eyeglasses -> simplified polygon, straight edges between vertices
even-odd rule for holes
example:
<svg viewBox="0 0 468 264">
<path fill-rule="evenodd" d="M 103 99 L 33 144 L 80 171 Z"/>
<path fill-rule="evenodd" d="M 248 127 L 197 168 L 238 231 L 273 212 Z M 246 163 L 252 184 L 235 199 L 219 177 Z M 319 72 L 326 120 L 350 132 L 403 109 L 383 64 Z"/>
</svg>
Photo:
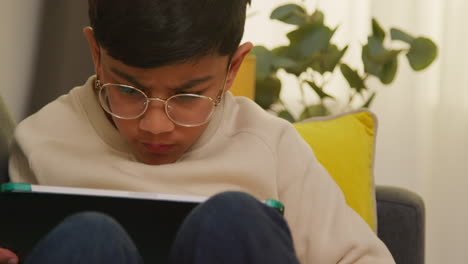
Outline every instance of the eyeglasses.
<svg viewBox="0 0 468 264">
<path fill-rule="evenodd" d="M 222 87 L 215 99 L 207 96 L 196 94 L 177 94 L 165 99 L 155 97 L 153 98 L 148 97 L 144 92 L 134 87 L 127 85 L 107 83 L 108 84 L 102 84 L 99 79 L 96 79 L 95 86 L 98 92 L 99 101 L 103 109 L 108 113 L 116 118 L 129 120 L 141 117 L 147 110 L 151 101 L 157 101 L 164 103 L 165 113 L 171 121 L 178 125 L 186 127 L 193 127 L 200 126 L 208 122 L 212 116 L 216 106 L 220 104 L 224 92 L 227 76 Z"/>
</svg>

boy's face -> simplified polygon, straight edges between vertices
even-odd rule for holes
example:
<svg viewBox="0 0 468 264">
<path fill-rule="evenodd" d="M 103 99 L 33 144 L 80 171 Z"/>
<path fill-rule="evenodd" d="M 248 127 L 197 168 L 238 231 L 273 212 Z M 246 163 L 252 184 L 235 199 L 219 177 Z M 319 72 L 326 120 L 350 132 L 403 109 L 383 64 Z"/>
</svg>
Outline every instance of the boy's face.
<svg viewBox="0 0 468 264">
<path fill-rule="evenodd" d="M 185 93 L 193 93 L 215 98 L 226 84 L 225 90 L 229 89 L 240 65 L 244 57 L 251 49 L 251 43 L 242 45 L 231 60 L 231 70 L 227 72 L 228 56 L 208 55 L 196 60 L 157 68 L 143 69 L 128 66 L 108 55 L 105 50 L 97 46 L 92 36 L 92 29 L 87 33 L 85 28 L 85 34 L 88 39 L 92 50 L 96 73 L 99 77 L 102 84 L 108 83 L 129 85 L 141 90 L 149 97 L 154 97 L 166 99 L 176 94 Z M 112 117 L 111 119 L 120 133 L 128 142 L 134 153 L 141 162 L 153 165 L 169 164 L 177 161 L 202 134 L 209 123 L 193 127 L 186 127 L 178 125 L 168 118 L 162 101 L 151 101 L 145 113 L 137 118 L 128 120 Z"/>
<path fill-rule="evenodd" d="M 227 73 L 226 69 L 228 61 L 228 57 L 212 56 L 206 56 L 196 61 L 151 69 L 143 69 L 130 67 L 101 52 L 101 71 L 99 75 L 102 83 L 124 84 L 132 86 L 141 90 L 149 97 L 155 97 L 166 99 L 176 94 L 188 93 L 205 95 L 214 99 L 223 87 Z M 152 101 L 147 110 L 141 117 L 128 120 L 112 117 L 113 122 L 121 134 L 128 142 L 139 160 L 147 164 L 156 165 L 172 163 L 179 159 L 186 151 L 201 135 L 206 128 L 208 124 L 192 127 L 185 127 L 176 124 L 167 117 L 163 101 Z M 188 86 L 180 91 L 179 87 Z"/>
</svg>

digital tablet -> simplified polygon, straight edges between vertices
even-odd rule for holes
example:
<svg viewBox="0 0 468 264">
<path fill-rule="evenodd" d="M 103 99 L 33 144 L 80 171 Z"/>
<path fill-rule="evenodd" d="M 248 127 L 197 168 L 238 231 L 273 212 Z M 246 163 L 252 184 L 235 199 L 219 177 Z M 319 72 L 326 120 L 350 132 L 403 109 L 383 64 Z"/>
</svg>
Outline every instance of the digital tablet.
<svg viewBox="0 0 468 264">
<path fill-rule="evenodd" d="M 1 186 L 0 197 L 0 243 L 15 251 L 21 257 L 26 256 L 37 242 L 65 218 L 75 213 L 87 211 L 95 211 L 107 214 L 119 222 L 131 237 L 135 243 L 145 263 L 166 263 L 175 236 L 182 222 L 195 206 L 206 200 L 206 197 L 136 192 L 46 186 L 15 183 L 6 183 Z"/>
</svg>

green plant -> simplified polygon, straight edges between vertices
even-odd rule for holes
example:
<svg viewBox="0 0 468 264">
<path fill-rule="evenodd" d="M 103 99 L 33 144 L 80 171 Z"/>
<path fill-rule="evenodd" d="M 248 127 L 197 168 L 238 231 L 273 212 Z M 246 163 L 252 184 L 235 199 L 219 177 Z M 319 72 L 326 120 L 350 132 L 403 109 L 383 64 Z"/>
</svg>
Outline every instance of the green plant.
<svg viewBox="0 0 468 264">
<path fill-rule="evenodd" d="M 375 89 L 369 89 L 367 83 L 370 77 L 376 78 L 382 83 L 387 85 L 393 82 L 397 74 L 398 58 L 404 53 L 413 71 L 420 71 L 430 66 L 437 56 L 437 46 L 432 40 L 424 37 L 415 37 L 399 29 L 391 28 L 389 33 L 384 31 L 375 18 L 371 20 L 372 32 L 366 43 L 362 44 L 361 56 L 362 70 L 355 70 L 341 60 L 348 50 L 348 46 L 340 48 L 332 42 L 332 38 L 337 29 L 328 27 L 324 22 L 324 13 L 316 9 L 312 14 L 308 14 L 304 6 L 299 4 L 287 4 L 278 7 L 272 12 L 270 18 L 296 26 L 293 30 L 287 33 L 289 45 L 279 46 L 270 50 L 263 46 L 255 46 L 252 52 L 256 57 L 257 64 L 256 73 L 256 88 L 255 101 L 265 109 L 273 110 L 279 116 L 292 122 L 315 116 L 328 115 L 333 113 L 324 101 L 329 100 L 337 100 L 324 89 L 338 67 L 341 73 L 348 83 L 350 91 L 346 104 L 347 109 L 355 107 L 352 103 L 361 102 L 357 108 L 370 107 L 376 95 Z M 294 117 L 280 98 L 282 84 L 276 73 L 281 69 L 294 76 L 298 81 L 302 96 L 303 110 L 299 117 Z M 307 103 L 304 97 L 306 89 L 310 89 L 318 96 L 319 101 L 313 104 Z M 400 42 L 398 46 L 404 48 L 393 48 L 387 46 L 395 46 L 396 42 Z"/>
</svg>

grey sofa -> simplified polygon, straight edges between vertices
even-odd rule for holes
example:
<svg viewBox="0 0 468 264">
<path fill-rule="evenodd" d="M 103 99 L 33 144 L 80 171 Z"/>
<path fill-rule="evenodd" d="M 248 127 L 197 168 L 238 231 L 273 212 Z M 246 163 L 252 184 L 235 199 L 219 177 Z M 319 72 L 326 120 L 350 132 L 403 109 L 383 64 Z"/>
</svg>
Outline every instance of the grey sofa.
<svg viewBox="0 0 468 264">
<path fill-rule="evenodd" d="M 386 186 L 377 186 L 376 191 L 378 226 L 378 236 L 387 246 L 395 259 L 397 264 L 423 264 L 425 251 L 425 207 L 422 198 L 418 195 L 408 190 L 401 188 Z"/>
<path fill-rule="evenodd" d="M 397 264 L 424 264 L 425 219 L 425 212 L 423 200 L 416 194 L 407 190 L 400 188 L 385 186 L 377 186 L 376 191 L 378 222 L 378 235 L 390 250 L 395 259 Z M 14 124 L 0 96 L 0 184 L 4 183 L 9 181 L 8 174 L 8 146 L 11 139 L 14 127 Z"/>
<path fill-rule="evenodd" d="M 11 139 L 13 133 L 14 127 L 14 123 L 13 121 L 1 96 L 0 97 L 0 184 L 8 181 L 8 151 L 9 143 Z"/>
</svg>

